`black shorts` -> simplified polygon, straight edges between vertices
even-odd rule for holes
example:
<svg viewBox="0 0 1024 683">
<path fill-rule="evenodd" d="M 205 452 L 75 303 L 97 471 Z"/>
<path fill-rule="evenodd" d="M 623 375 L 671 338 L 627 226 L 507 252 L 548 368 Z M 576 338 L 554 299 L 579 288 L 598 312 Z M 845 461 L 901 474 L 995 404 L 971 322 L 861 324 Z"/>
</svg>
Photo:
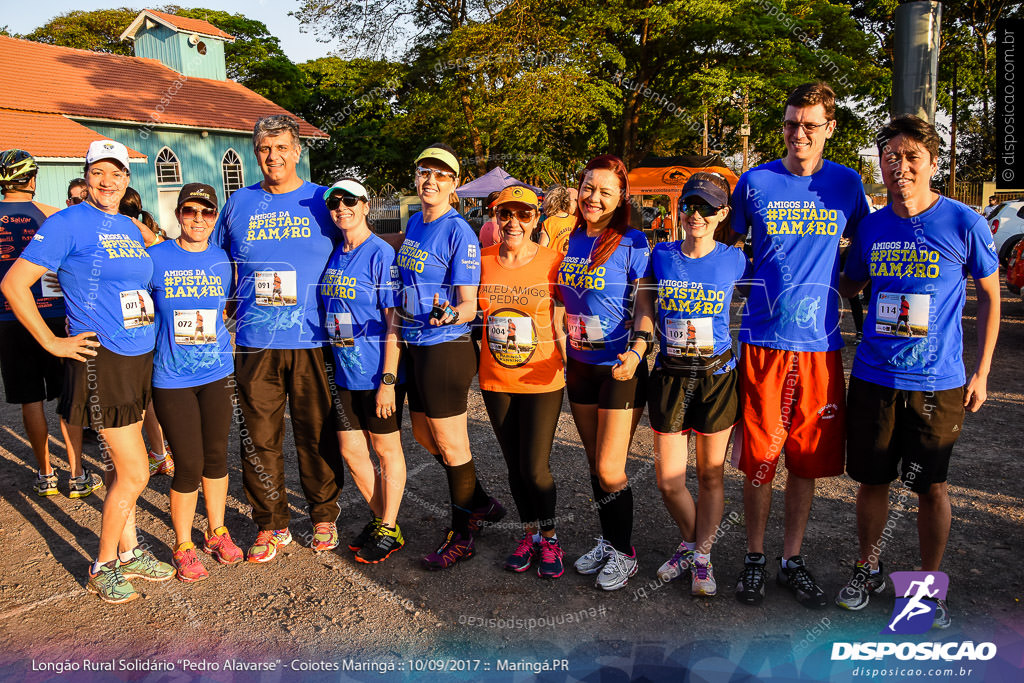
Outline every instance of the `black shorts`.
<svg viewBox="0 0 1024 683">
<path fill-rule="evenodd" d="M 916 493 L 926 493 L 932 484 L 946 482 L 951 453 L 961 431 L 965 411 L 963 403 L 966 388 L 962 387 L 939 391 L 918 391 L 894 389 L 851 377 L 847 401 L 847 473 L 857 482 L 872 485 L 888 484 L 901 475 L 904 483 Z"/>
<path fill-rule="evenodd" d="M 6 402 L 12 404 L 24 404 L 56 399 L 60 396 L 63 384 L 63 364 L 61 359 L 45 351 L 19 321 L 0 321 L 0 372 L 4 386 Z M 50 329 L 57 337 L 66 337 L 65 317 L 43 319 Z"/>
<path fill-rule="evenodd" d="M 151 383 L 153 364 L 153 351 L 136 356 L 124 356 L 98 346 L 96 356 L 83 361 L 68 359 L 65 364 L 64 384 L 58 411 L 69 425 L 92 428 L 96 430 L 128 426 L 141 420 L 150 401 L 152 392 Z"/>
<path fill-rule="evenodd" d="M 427 346 L 406 345 L 406 388 L 410 411 L 424 413 L 432 419 L 440 419 L 460 415 L 467 412 L 469 390 L 479 362 L 479 348 L 467 334 L 455 340 Z"/>
<path fill-rule="evenodd" d="M 735 368 L 721 374 L 695 377 L 685 372 L 671 373 L 662 368 L 654 368 L 649 379 L 647 399 L 650 423 L 653 430 L 658 433 L 671 434 L 693 430 L 701 434 L 713 434 L 730 428 L 737 422 L 739 414 L 738 379 L 739 374 Z"/>
<path fill-rule="evenodd" d="M 649 372 L 646 360 L 642 361 L 631 379 L 626 381 L 615 380 L 612 376 L 612 365 L 595 365 L 581 362 L 569 357 L 566 368 L 567 393 L 570 402 L 582 405 L 598 405 L 599 409 L 642 409 L 646 400 L 647 384 Z"/>
<path fill-rule="evenodd" d="M 338 431 L 368 431 L 374 434 L 388 434 L 400 431 L 406 390 L 404 385 L 395 385 L 396 411 L 390 416 L 383 419 L 376 415 L 376 400 L 377 390 L 349 390 L 338 387 L 334 406 Z"/>
</svg>

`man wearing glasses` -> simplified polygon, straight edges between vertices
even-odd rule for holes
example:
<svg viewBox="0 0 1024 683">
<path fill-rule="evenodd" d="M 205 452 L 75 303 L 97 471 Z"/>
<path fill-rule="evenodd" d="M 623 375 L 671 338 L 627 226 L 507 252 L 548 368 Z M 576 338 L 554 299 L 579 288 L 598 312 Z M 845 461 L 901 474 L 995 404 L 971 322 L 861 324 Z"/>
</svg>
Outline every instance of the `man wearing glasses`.
<svg viewBox="0 0 1024 683">
<path fill-rule="evenodd" d="M 273 561 L 280 547 L 291 543 L 283 448 L 285 408 L 290 410 L 301 485 L 315 529 L 309 545 L 317 552 L 333 549 L 338 543 L 336 524 L 342 470 L 332 413 L 332 403 L 323 347 L 323 315 L 315 290 L 339 234 L 321 197 L 327 188 L 302 180 L 296 171 L 302 152 L 297 121 L 287 115 L 271 115 L 256 122 L 252 146 L 264 179 L 260 183 L 235 191 L 222 212 L 214 241 L 227 251 L 235 265 L 236 337 L 235 368 L 241 414 L 240 439 L 244 488 L 260 533 L 248 552 L 248 562 Z M 296 294 L 294 305 L 281 293 L 282 289 Z"/>
<path fill-rule="evenodd" d="M 817 478 L 840 475 L 844 468 L 845 389 L 839 323 L 838 271 L 840 239 L 851 236 L 859 221 L 869 213 L 861 178 L 854 170 L 823 159 L 824 146 L 835 130 L 835 94 L 827 84 L 820 82 L 800 85 L 787 97 L 782 125 L 787 156 L 749 170 L 740 179 L 733 194 L 733 229 L 743 234 L 750 230 L 753 248 L 752 281 L 739 338 L 743 345 L 740 368 L 742 415 L 732 461 L 745 474 L 744 503 L 748 550 L 736 590 L 737 599 L 746 604 L 758 604 L 764 599 L 767 570 L 764 541 L 776 468 L 783 449 L 788 473 L 785 494 L 783 549 L 776 580 L 791 590 L 802 605 L 819 610 L 827 605 L 826 593 L 815 583 L 800 552 Z"/>
</svg>

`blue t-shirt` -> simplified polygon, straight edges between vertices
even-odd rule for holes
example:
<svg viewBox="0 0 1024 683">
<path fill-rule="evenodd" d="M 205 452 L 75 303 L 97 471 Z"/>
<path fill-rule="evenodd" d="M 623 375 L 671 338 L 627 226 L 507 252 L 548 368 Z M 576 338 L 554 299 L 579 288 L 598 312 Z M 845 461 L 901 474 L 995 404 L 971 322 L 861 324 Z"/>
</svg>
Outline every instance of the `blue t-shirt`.
<svg viewBox="0 0 1024 683">
<path fill-rule="evenodd" d="M 144 246 L 143 236 L 129 217 L 105 213 L 86 201 L 60 211 L 49 217 L 22 253 L 22 258 L 56 272 L 63 291 L 71 336 L 92 330 L 104 348 L 124 356 L 138 356 L 153 350 L 155 338 L 153 304 L 148 291 L 153 269 L 152 261 Z"/>
<path fill-rule="evenodd" d="M 443 305 L 446 300 L 455 306 L 458 286 L 480 286 L 480 243 L 467 222 L 453 208 L 442 216 L 429 223 L 424 223 L 422 212 L 415 214 L 409 219 L 405 239 L 396 257 L 403 288 L 401 300 L 402 336 L 407 343 L 419 346 L 432 345 L 453 340 L 469 332 L 470 320 L 453 325 L 431 326 L 429 322 L 435 294 L 439 295 L 439 304 Z"/>
<path fill-rule="evenodd" d="M 232 276 L 232 268 L 227 253 L 211 244 L 202 252 L 185 251 L 175 240 L 168 240 L 152 247 L 150 253 L 154 266 L 151 289 L 156 311 L 157 331 L 152 386 L 170 389 L 200 386 L 227 377 L 233 370 L 231 340 L 223 320 L 223 314 Z"/>
<path fill-rule="evenodd" d="M 282 194 L 267 193 L 257 184 L 236 191 L 224 207 L 211 243 L 220 245 L 235 263 L 237 280 L 233 296 L 238 300 L 236 334 L 236 345 L 257 348 L 291 349 L 316 348 L 322 344 L 322 311 L 315 291 L 327 261 L 340 238 L 322 196 L 326 188 L 305 181 L 298 189 Z"/>
<path fill-rule="evenodd" d="M 845 269 L 846 277 L 858 282 L 871 280 L 871 299 L 863 330 L 863 339 L 856 352 L 852 375 L 869 382 L 902 390 L 938 391 L 963 386 L 966 380 L 962 354 L 962 311 L 965 301 L 967 275 L 980 280 L 998 271 L 998 261 L 991 233 L 984 218 L 968 207 L 956 201 L 942 197 L 928 210 L 911 218 L 900 218 L 889 206 L 869 216 L 861 225 L 848 253 Z"/>
<path fill-rule="evenodd" d="M 45 214 L 31 201 L 21 202 L 0 201 L 0 281 L 4 277 L 32 239 L 46 218 Z M 42 279 L 33 285 L 31 289 L 40 314 L 44 319 L 65 317 L 65 306 L 62 296 L 44 296 L 42 289 Z M 5 296 L 0 292 L 0 321 L 13 321 L 17 319 Z"/>
<path fill-rule="evenodd" d="M 779 159 L 749 170 L 741 176 L 734 191 L 732 228 L 741 234 L 751 230 L 753 252 L 751 287 L 739 336 L 739 341 L 770 348 L 797 351 L 825 351 L 843 347 L 839 326 L 839 298 L 837 290 L 839 266 L 839 242 L 844 235 L 851 236 L 869 211 L 861 180 L 856 171 L 826 160 L 818 172 L 810 176 L 796 176 L 789 172 Z"/>
<path fill-rule="evenodd" d="M 657 310 L 657 329 L 660 349 L 655 366 L 669 369 L 686 367 L 681 359 L 694 358 L 709 358 L 723 353 L 733 347 L 729 327 L 730 305 L 735 284 L 749 273 L 749 263 L 741 250 L 718 243 L 709 254 L 697 259 L 688 257 L 681 252 L 682 241 L 656 244 L 651 257 L 654 277 L 658 285 Z M 714 374 L 721 374 L 733 368 L 736 362 L 734 357 Z"/>
<path fill-rule="evenodd" d="M 383 371 L 385 334 L 387 329 L 385 310 L 397 306 L 399 280 L 393 248 L 378 236 L 372 235 L 349 253 L 344 252 L 343 245 L 339 245 L 329 260 L 320 285 L 320 296 L 326 312 L 326 336 L 332 348 L 335 366 L 335 380 L 338 386 L 350 390 L 366 390 L 378 388 Z"/>
<path fill-rule="evenodd" d="M 630 338 L 624 323 L 632 318 L 633 296 L 633 282 L 651 275 L 650 248 L 645 235 L 637 229 L 628 229 L 616 249 L 604 264 L 592 270 L 588 269 L 592 252 L 599 237 L 588 237 L 585 230 L 575 230 L 568 239 L 568 249 L 558 270 L 558 290 L 566 311 L 569 335 L 568 354 L 573 360 L 596 365 L 613 365 L 618 363 L 617 355 L 626 351 Z"/>
</svg>

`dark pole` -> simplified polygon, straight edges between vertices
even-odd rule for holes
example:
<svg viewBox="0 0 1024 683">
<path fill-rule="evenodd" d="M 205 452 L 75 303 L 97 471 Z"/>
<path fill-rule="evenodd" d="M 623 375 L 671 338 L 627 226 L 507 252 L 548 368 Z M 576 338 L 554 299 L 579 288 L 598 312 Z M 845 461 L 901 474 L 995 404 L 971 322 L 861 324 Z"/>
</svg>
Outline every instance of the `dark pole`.
<svg viewBox="0 0 1024 683">
<path fill-rule="evenodd" d="M 956 198 L 955 192 L 956 174 L 956 153 L 957 131 L 957 104 L 958 94 L 957 71 L 957 64 L 954 60 L 953 70 L 952 107 L 951 136 L 950 166 L 949 185 L 947 195 L 952 198 Z"/>
</svg>

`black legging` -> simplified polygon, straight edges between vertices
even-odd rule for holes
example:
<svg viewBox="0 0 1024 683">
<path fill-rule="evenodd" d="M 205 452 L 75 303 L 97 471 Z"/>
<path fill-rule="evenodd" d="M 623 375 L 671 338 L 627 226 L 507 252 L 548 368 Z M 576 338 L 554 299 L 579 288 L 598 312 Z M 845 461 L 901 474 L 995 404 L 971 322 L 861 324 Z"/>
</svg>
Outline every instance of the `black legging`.
<svg viewBox="0 0 1024 683">
<path fill-rule="evenodd" d="M 233 409 L 234 377 L 230 377 L 194 387 L 174 389 L 153 388 L 153 404 L 175 460 L 175 468 L 171 489 L 179 493 L 191 493 L 198 490 L 202 478 L 217 479 L 227 476 L 226 453 Z"/>
<path fill-rule="evenodd" d="M 541 530 L 548 531 L 555 528 L 556 491 L 549 464 L 550 451 L 561 408 L 563 391 L 559 390 L 550 392 L 533 394 L 482 391 L 484 402 L 508 468 L 510 489 L 522 522 L 526 524 L 539 523 Z"/>
</svg>

